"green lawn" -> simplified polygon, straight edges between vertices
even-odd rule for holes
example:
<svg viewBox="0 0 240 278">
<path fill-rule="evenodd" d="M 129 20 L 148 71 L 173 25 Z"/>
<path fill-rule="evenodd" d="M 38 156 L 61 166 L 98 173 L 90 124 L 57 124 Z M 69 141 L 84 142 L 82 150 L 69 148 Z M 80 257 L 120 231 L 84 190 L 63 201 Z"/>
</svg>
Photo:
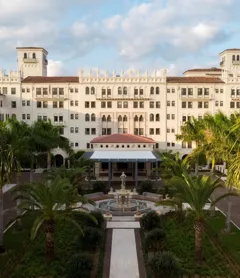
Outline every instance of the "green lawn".
<svg viewBox="0 0 240 278">
<path fill-rule="evenodd" d="M 240 230 L 238 229 L 232 224 L 231 228 L 231 232 L 232 233 L 228 234 L 224 232 L 225 224 L 226 217 L 220 212 L 216 212 L 216 217 L 210 218 L 207 219 L 207 222 L 213 231 L 217 234 L 218 238 L 222 244 L 226 247 L 235 258 L 240 264 Z"/>
</svg>

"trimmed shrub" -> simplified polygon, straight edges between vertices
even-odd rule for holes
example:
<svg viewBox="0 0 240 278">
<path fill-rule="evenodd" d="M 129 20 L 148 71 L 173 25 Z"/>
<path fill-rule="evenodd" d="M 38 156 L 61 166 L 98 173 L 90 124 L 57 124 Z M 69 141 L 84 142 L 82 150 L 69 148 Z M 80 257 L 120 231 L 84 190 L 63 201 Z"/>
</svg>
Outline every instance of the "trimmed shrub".
<svg viewBox="0 0 240 278">
<path fill-rule="evenodd" d="M 151 270 L 152 274 L 154 278 L 177 278 L 182 274 L 182 270 L 178 261 L 174 254 L 170 252 L 166 251 L 165 252 L 157 253 L 148 263 L 149 266 Z"/>
<path fill-rule="evenodd" d="M 156 228 L 161 228 L 163 223 L 162 222 L 162 218 L 155 212 L 157 211 L 150 211 L 141 217 L 140 222 L 141 226 L 145 231 L 149 231 Z"/>
<path fill-rule="evenodd" d="M 67 270 L 67 278 L 76 278 L 83 277 L 87 278 L 90 277 L 90 273 L 92 269 L 93 265 L 92 259 L 91 256 L 84 254 L 76 254 L 71 257 L 68 263 Z"/>
<path fill-rule="evenodd" d="M 93 191 L 96 192 L 104 192 L 106 188 L 106 186 L 104 182 L 102 181 L 94 181 L 92 185 L 93 187 Z"/>
<path fill-rule="evenodd" d="M 91 227 L 87 227 L 83 229 L 83 234 L 80 234 L 76 237 L 75 242 L 76 246 L 82 250 L 90 250 L 88 251 L 94 250 L 101 244 L 102 238 L 103 236 L 102 231 L 97 228 Z"/>
<path fill-rule="evenodd" d="M 145 180 L 147 181 L 142 181 L 140 184 L 140 188 L 138 190 L 141 195 L 143 192 L 152 192 L 153 188 L 153 182 L 149 180 Z"/>
<path fill-rule="evenodd" d="M 164 230 L 157 228 L 156 228 L 152 230 L 145 235 L 145 248 L 148 250 L 153 250 L 155 252 L 160 251 L 162 249 L 163 245 L 163 239 L 165 238 L 165 234 Z"/>
</svg>

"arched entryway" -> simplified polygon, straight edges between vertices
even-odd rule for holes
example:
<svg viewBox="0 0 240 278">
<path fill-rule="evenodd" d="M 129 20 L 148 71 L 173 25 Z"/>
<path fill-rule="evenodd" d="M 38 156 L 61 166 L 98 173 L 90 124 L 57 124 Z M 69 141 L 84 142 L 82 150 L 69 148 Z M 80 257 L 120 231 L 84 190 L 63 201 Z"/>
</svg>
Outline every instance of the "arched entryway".
<svg viewBox="0 0 240 278">
<path fill-rule="evenodd" d="M 56 167 L 61 167 L 64 163 L 64 159 L 62 155 L 58 154 L 56 155 L 55 156 L 55 163 Z"/>
</svg>

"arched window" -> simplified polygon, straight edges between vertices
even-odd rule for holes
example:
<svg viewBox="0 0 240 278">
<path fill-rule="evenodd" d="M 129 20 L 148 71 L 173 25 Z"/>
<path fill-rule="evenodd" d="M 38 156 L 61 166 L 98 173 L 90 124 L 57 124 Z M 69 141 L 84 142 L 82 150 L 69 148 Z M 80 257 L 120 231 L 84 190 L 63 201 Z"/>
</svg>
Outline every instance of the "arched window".
<svg viewBox="0 0 240 278">
<path fill-rule="evenodd" d="M 91 87 L 91 93 L 92 95 L 95 94 L 95 88 L 93 87 Z"/>
<path fill-rule="evenodd" d="M 127 95 L 127 87 L 124 87 L 123 90 L 123 95 Z"/>
<path fill-rule="evenodd" d="M 139 116 L 135 115 L 134 120 L 136 123 L 138 121 L 138 117 Z"/>
<path fill-rule="evenodd" d="M 134 95 L 137 96 L 138 94 L 138 88 L 136 86 L 134 89 Z"/>
<path fill-rule="evenodd" d="M 124 115 L 123 120 L 123 122 L 127 122 L 127 117 L 128 116 Z"/>
<path fill-rule="evenodd" d="M 158 114 L 156 114 L 156 121 L 160 121 L 160 115 Z"/>
<path fill-rule="evenodd" d="M 91 121 L 96 121 L 96 118 L 95 114 L 91 114 Z"/>
<path fill-rule="evenodd" d="M 36 54 L 34 52 L 32 55 L 33 60 L 34 59 L 36 59 Z"/>
<path fill-rule="evenodd" d="M 109 114 L 107 117 L 107 122 L 111 122 L 111 116 Z"/>
<path fill-rule="evenodd" d="M 237 55 L 237 61 L 239 61 L 239 55 Z"/>
<path fill-rule="evenodd" d="M 85 90 L 85 94 L 88 95 L 89 95 L 89 87 L 86 87 Z"/>
<path fill-rule="evenodd" d="M 160 92 L 160 91 L 159 87 L 156 87 L 156 94 L 159 94 Z"/>
<path fill-rule="evenodd" d="M 107 89 L 107 96 L 110 96 L 111 94 L 111 88 L 109 86 Z"/>
<path fill-rule="evenodd" d="M 232 58 L 233 61 L 235 61 L 235 55 L 233 55 Z"/>
<path fill-rule="evenodd" d="M 122 95 L 122 88 L 120 87 L 118 87 L 118 95 Z"/>
<path fill-rule="evenodd" d="M 150 90 L 150 94 L 152 94 L 153 96 L 154 92 L 154 87 L 151 87 Z"/>
<path fill-rule="evenodd" d="M 143 88 L 140 88 L 139 94 L 142 96 L 143 96 L 144 92 Z"/>
<path fill-rule="evenodd" d="M 28 58 L 27 57 L 27 53 L 24 53 L 24 59 Z"/>
<path fill-rule="evenodd" d="M 85 114 L 85 121 L 90 121 L 90 115 L 89 114 Z"/>
<path fill-rule="evenodd" d="M 150 114 L 150 118 L 149 119 L 150 121 L 154 121 L 154 115 L 152 114 Z"/>
<path fill-rule="evenodd" d="M 144 119 L 142 115 L 139 117 L 139 121 L 142 122 L 143 122 Z"/>
<path fill-rule="evenodd" d="M 118 117 L 118 122 L 121 122 L 122 120 L 122 116 L 120 114 Z"/>
<path fill-rule="evenodd" d="M 105 122 L 106 120 L 106 116 L 104 114 L 102 117 L 102 122 Z"/>
<path fill-rule="evenodd" d="M 16 114 L 12 114 L 12 119 L 16 119 L 16 117 L 17 119 Z"/>
<path fill-rule="evenodd" d="M 106 94 L 106 90 L 103 86 L 102 91 L 102 96 L 105 96 Z"/>
</svg>

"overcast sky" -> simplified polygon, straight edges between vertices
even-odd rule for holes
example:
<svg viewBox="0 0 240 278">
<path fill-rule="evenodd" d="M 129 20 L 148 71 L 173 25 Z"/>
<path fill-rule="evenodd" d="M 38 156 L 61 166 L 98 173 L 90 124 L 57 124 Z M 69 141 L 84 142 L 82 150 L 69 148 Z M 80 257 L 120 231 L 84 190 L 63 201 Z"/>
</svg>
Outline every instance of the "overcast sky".
<svg viewBox="0 0 240 278">
<path fill-rule="evenodd" d="M 156 69 L 167 68 L 170 75 L 178 75 L 188 68 L 218 66 L 219 62 L 218 53 L 227 48 L 240 48 L 240 0 L 0 0 L 0 68 L 8 69 L 16 69 L 16 46 L 38 46 L 46 48 L 49 53 L 49 75 L 77 75 L 79 69 L 98 68 L 102 70 L 115 71 L 134 69 L 143 71 Z"/>
</svg>

